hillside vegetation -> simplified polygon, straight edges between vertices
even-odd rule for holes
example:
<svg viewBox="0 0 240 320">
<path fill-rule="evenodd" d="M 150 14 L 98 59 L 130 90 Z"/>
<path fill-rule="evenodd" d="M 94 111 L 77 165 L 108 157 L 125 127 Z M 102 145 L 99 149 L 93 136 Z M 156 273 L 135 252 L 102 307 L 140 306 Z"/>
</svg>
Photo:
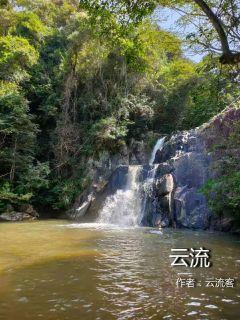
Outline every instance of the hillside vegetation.
<svg viewBox="0 0 240 320">
<path fill-rule="evenodd" d="M 74 0 L 38 0 L 0 1 L 0 156 L 0 212 L 4 211 L 11 205 L 17 210 L 25 203 L 30 203 L 39 209 L 64 210 L 69 208 L 77 195 L 91 183 L 93 169 L 104 154 L 115 154 L 124 145 L 129 145 L 132 140 L 143 140 L 151 147 L 154 140 L 161 134 L 168 134 L 176 130 L 188 129 L 200 125 L 225 108 L 240 92 L 237 81 L 237 68 L 230 66 L 220 66 L 219 59 L 212 54 L 206 55 L 201 63 L 197 64 L 184 57 L 182 40 L 174 34 L 161 29 L 149 15 L 137 21 L 123 21 L 108 9 L 87 7 Z"/>
</svg>

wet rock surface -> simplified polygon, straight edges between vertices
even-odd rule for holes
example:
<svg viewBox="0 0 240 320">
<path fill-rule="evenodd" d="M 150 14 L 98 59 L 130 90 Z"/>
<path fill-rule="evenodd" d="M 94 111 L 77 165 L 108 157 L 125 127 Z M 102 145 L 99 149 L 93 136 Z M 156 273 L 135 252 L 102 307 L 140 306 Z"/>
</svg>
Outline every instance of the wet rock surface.
<svg viewBox="0 0 240 320">
<path fill-rule="evenodd" d="M 21 206 L 19 211 L 16 211 L 10 204 L 7 209 L 4 213 L 0 215 L 0 221 L 13 222 L 31 220 L 35 220 L 39 218 L 39 215 L 32 205 L 27 204 Z"/>
<path fill-rule="evenodd" d="M 117 189 L 122 189 L 126 184 L 129 165 L 141 165 L 147 163 L 147 155 L 146 148 L 143 141 L 132 140 L 129 147 L 124 144 L 118 154 L 112 155 L 107 154 L 94 164 L 92 171 L 93 171 L 93 180 L 90 186 L 87 188 L 77 197 L 73 206 L 66 214 L 67 218 L 74 220 L 78 220 L 88 214 L 92 216 L 92 218 L 97 217 L 97 213 L 100 209 L 107 196 L 115 193 Z"/>
<path fill-rule="evenodd" d="M 172 192 L 174 188 L 174 184 L 173 177 L 171 174 L 166 174 L 161 178 L 156 181 L 156 185 L 157 193 L 159 197 L 163 197 L 167 195 Z"/>
</svg>

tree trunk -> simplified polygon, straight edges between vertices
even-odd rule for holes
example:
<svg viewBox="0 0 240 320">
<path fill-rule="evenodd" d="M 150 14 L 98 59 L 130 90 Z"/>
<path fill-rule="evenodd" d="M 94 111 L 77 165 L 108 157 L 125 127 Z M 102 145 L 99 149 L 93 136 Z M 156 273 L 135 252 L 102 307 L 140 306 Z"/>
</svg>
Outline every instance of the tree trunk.
<svg viewBox="0 0 240 320">
<path fill-rule="evenodd" d="M 240 63 L 240 53 L 234 53 L 230 52 L 229 54 L 223 54 L 220 58 L 220 63 L 224 64 L 235 65 Z"/>
<path fill-rule="evenodd" d="M 236 64 L 240 63 L 240 53 L 234 53 L 230 50 L 226 32 L 225 33 L 224 27 L 220 19 L 215 14 L 207 4 L 205 1 L 201 0 L 193 0 L 202 10 L 206 15 L 212 24 L 218 34 L 221 45 L 222 51 L 222 55 L 220 58 L 220 63 L 225 64 Z"/>
<path fill-rule="evenodd" d="M 17 142 L 17 138 L 15 138 L 14 146 L 13 157 L 13 161 L 10 172 L 10 181 L 13 181 L 15 176 L 16 162 L 16 158 Z"/>
</svg>

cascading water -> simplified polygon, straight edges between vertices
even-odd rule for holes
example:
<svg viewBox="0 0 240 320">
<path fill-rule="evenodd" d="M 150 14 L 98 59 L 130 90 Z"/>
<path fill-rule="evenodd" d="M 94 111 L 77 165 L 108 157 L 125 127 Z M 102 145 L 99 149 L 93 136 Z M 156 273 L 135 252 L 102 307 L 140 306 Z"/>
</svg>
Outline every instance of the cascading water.
<svg viewBox="0 0 240 320">
<path fill-rule="evenodd" d="M 157 142 L 153 150 L 151 157 L 149 161 L 149 165 L 151 165 L 151 169 L 149 170 L 147 178 L 143 186 L 143 194 L 141 191 L 139 180 L 139 175 L 143 167 L 139 165 L 135 165 L 129 166 L 127 184 L 124 190 L 120 189 L 112 195 L 107 198 L 102 209 L 99 214 L 98 223 L 105 224 L 112 224 L 122 226 L 136 226 L 140 225 L 144 216 L 146 205 L 152 191 L 157 165 L 153 165 L 157 150 L 162 150 L 165 138 L 160 138 Z"/>
<path fill-rule="evenodd" d="M 139 195 L 139 183 L 138 179 L 141 166 L 129 166 L 128 177 L 126 188 L 123 190 L 117 190 L 116 193 L 108 197 L 105 202 L 104 206 L 99 215 L 98 222 L 101 223 L 112 224 L 124 226 L 136 226 L 140 223 L 139 218 L 139 213 L 141 210 L 141 203 Z"/>
<path fill-rule="evenodd" d="M 156 154 L 158 150 L 162 150 L 162 149 L 164 145 L 165 137 L 158 139 L 156 143 L 152 152 L 151 157 L 149 161 L 149 165 L 153 167 L 149 170 L 148 175 L 143 187 L 144 187 L 144 195 L 142 203 L 141 215 L 141 219 L 143 218 L 146 208 L 148 198 L 150 197 L 152 192 L 154 180 L 155 178 L 157 166 L 153 164 L 155 159 Z"/>
<path fill-rule="evenodd" d="M 152 152 L 151 157 L 149 161 L 149 165 L 153 165 L 157 151 L 160 150 L 162 150 L 164 144 L 165 138 L 165 137 L 158 139 L 156 143 Z"/>
</svg>

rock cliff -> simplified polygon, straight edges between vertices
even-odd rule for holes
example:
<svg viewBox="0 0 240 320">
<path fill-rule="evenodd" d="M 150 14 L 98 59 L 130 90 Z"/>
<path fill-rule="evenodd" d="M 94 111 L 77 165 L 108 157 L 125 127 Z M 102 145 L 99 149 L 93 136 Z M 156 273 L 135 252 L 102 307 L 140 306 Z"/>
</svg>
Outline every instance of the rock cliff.
<svg viewBox="0 0 240 320">
<path fill-rule="evenodd" d="M 239 150 L 233 150 L 232 146 L 228 146 L 228 150 L 222 150 L 220 152 L 214 147 L 227 140 L 234 130 L 234 126 L 240 119 L 240 109 L 229 108 L 202 126 L 189 131 L 178 132 L 171 136 L 167 139 L 162 150 L 157 152 L 155 162 L 158 166 L 153 191 L 148 200 L 150 203 L 146 219 L 150 225 L 170 226 L 203 229 L 211 229 L 225 231 L 229 231 L 234 229 L 233 220 L 227 216 L 217 217 L 211 212 L 208 206 L 206 198 L 201 192 L 201 188 L 209 179 L 213 179 L 221 175 L 221 162 L 226 153 L 236 152 L 240 161 Z"/>
<path fill-rule="evenodd" d="M 187 131 L 177 132 L 166 138 L 163 148 L 157 151 L 153 165 L 148 165 L 143 143 L 138 142 L 132 145 L 131 151 L 127 150 L 100 164 L 96 174 L 95 183 L 78 198 L 74 206 L 68 215 L 71 219 L 77 220 L 88 213 L 96 217 L 107 196 L 126 186 L 129 164 L 141 166 L 141 173 L 139 177 L 140 191 L 139 196 L 142 200 L 142 225 L 151 226 L 202 229 L 209 229 L 227 231 L 233 231 L 233 220 L 227 216 L 217 217 L 213 214 L 208 206 L 207 199 L 200 190 L 208 180 L 218 177 L 221 173 L 221 161 L 225 151 L 218 152 L 214 146 L 226 140 L 232 133 L 234 129 L 233 124 L 240 121 L 240 109 L 229 108 L 200 127 Z M 227 152 L 236 152 L 236 150 L 227 150 Z"/>
<path fill-rule="evenodd" d="M 141 165 L 148 162 L 148 155 L 146 151 L 146 147 L 143 141 L 132 140 L 129 146 L 124 145 L 118 153 L 114 155 L 107 154 L 103 157 L 100 160 L 93 168 L 93 181 L 90 186 L 82 193 L 79 196 L 76 200 L 73 206 L 67 213 L 67 218 L 74 220 L 80 220 L 88 214 L 87 218 L 94 219 L 97 217 L 98 212 L 101 208 L 107 196 L 115 193 L 117 189 L 124 188 L 127 182 L 128 166 L 131 165 Z"/>
</svg>

